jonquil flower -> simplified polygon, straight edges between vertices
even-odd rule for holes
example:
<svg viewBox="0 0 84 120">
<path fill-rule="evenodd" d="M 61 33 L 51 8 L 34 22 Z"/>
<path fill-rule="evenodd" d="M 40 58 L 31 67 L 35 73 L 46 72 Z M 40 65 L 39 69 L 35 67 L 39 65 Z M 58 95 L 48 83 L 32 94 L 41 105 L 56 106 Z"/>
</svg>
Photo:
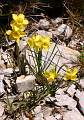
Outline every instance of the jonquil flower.
<svg viewBox="0 0 84 120">
<path fill-rule="evenodd" d="M 25 37 L 25 32 L 19 31 L 16 32 L 16 31 L 9 30 L 5 32 L 7 33 L 5 34 L 9 35 L 9 38 L 16 41 L 18 44 L 21 37 L 22 38 L 24 35 Z"/>
<path fill-rule="evenodd" d="M 72 80 L 73 81 L 77 79 L 77 77 L 78 69 L 76 68 L 72 68 L 74 69 L 67 68 L 64 78 L 64 80 Z"/>
<path fill-rule="evenodd" d="M 6 31 L 6 34 L 9 35 L 9 38 L 16 41 L 18 44 L 21 37 L 22 38 L 24 36 L 25 36 L 26 33 L 24 31 L 26 26 L 29 22 L 28 21 L 23 14 L 17 14 L 19 15 L 15 14 L 12 14 L 12 17 L 13 19 L 10 25 L 11 25 L 12 29 L 13 30 L 10 30 Z"/>
<path fill-rule="evenodd" d="M 15 23 L 19 26 L 26 25 L 29 23 L 27 19 L 26 20 L 25 15 L 21 14 L 17 15 L 18 14 L 12 14 L 12 16 L 14 23 Z"/>
<path fill-rule="evenodd" d="M 54 69 L 49 70 L 51 71 L 45 71 L 43 75 L 44 75 L 44 77 L 49 81 L 47 82 L 51 82 L 55 81 L 58 76 L 57 70 L 56 72 Z"/>
<path fill-rule="evenodd" d="M 51 42 L 51 38 L 47 36 L 39 35 L 34 35 L 28 40 L 28 44 L 31 45 L 29 46 L 35 49 L 37 51 L 44 49 L 46 49 L 46 51 L 49 47 Z"/>
</svg>

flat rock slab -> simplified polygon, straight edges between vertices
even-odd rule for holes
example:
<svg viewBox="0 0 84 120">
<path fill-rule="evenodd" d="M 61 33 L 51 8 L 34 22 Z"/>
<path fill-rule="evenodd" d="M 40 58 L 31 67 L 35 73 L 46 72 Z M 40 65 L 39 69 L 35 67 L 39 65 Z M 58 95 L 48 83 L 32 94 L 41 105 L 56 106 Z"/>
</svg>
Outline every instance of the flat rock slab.
<svg viewBox="0 0 84 120">
<path fill-rule="evenodd" d="M 84 118 L 81 114 L 77 109 L 73 109 L 72 111 L 69 111 L 64 114 L 63 119 L 64 120 L 84 120 Z"/>
<path fill-rule="evenodd" d="M 84 115 L 84 91 L 80 92 L 81 91 L 77 91 L 75 96 L 79 99 L 78 102 L 79 108 Z"/>
<path fill-rule="evenodd" d="M 72 109 L 76 108 L 77 103 L 73 98 L 68 96 L 69 95 L 64 95 L 60 94 L 62 95 L 55 95 L 57 102 L 55 102 L 56 105 L 61 106 L 66 106 L 70 109 Z"/>
<path fill-rule="evenodd" d="M 82 78 L 81 80 L 80 78 L 80 83 L 79 83 L 83 89 L 84 87 L 84 78 Z"/>
<path fill-rule="evenodd" d="M 18 76 L 16 82 L 19 92 L 24 92 L 28 90 L 32 90 L 34 88 L 35 82 L 35 77 L 33 75 L 29 75 L 27 76 L 21 75 L 19 78 Z"/>
<path fill-rule="evenodd" d="M 53 43 L 50 48 L 48 52 L 48 55 L 47 52 L 43 51 L 43 60 L 46 61 L 47 67 L 49 63 L 52 59 L 52 63 L 56 64 L 58 68 L 64 64 L 66 64 L 68 66 L 72 67 L 74 64 L 71 63 L 77 62 L 77 57 L 81 54 L 79 52 L 70 48 L 60 45 L 56 45 L 56 47 L 55 46 L 55 43 Z M 53 51 L 53 50 L 53 49 L 54 49 L 55 50 Z M 52 51 L 54 52 L 52 53 L 52 52 Z M 51 53 L 52 55 L 51 57 Z M 47 57 L 45 56 L 47 55 Z M 55 47 L 55 48 L 55 49 L 54 48 Z"/>
</svg>

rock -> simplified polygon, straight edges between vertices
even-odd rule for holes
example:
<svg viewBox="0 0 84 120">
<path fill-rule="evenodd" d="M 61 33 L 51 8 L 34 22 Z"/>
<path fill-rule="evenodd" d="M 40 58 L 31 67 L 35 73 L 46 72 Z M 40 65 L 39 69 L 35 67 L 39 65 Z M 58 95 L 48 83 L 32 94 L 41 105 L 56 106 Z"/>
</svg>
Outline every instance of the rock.
<svg viewBox="0 0 84 120">
<path fill-rule="evenodd" d="M 43 118 L 43 114 L 41 110 L 41 106 L 38 106 L 34 109 L 37 109 L 33 111 L 35 111 L 35 116 L 34 120 L 45 120 Z"/>
<path fill-rule="evenodd" d="M 65 32 L 65 38 L 67 39 L 71 37 L 72 36 L 72 32 L 73 32 L 71 28 L 68 26 L 67 25 Z"/>
<path fill-rule="evenodd" d="M 29 118 L 24 117 L 23 120 L 29 120 Z"/>
<path fill-rule="evenodd" d="M 84 95 L 83 97 L 79 99 L 79 107 L 82 113 L 84 114 Z"/>
<path fill-rule="evenodd" d="M 62 22 L 63 20 L 63 19 L 59 17 L 53 20 L 52 18 L 52 22 L 54 25 L 58 25 L 57 24 Z"/>
<path fill-rule="evenodd" d="M 28 90 L 32 90 L 35 84 L 35 76 L 31 75 L 26 76 L 22 75 L 19 77 L 18 76 L 16 82 L 19 92 L 24 92 Z"/>
<path fill-rule="evenodd" d="M 81 54 L 77 51 L 70 48 L 61 45 L 56 45 L 55 49 L 54 49 L 55 43 L 52 43 L 52 45 L 50 46 L 48 54 L 47 54 L 47 52 L 43 52 L 43 60 L 46 61 L 46 65 L 48 65 L 49 62 L 52 60 L 52 62 L 57 65 L 57 69 L 59 68 L 59 66 L 62 66 L 63 64 L 65 64 L 70 67 L 74 66 L 74 64 L 72 64 L 74 61 L 76 62 L 77 61 L 77 57 Z M 53 51 L 53 53 L 52 56 L 49 58 L 50 55 L 51 55 L 52 52 Z M 62 72 L 64 72 L 64 70 L 62 70 L 61 68 Z M 47 58 L 46 58 L 46 55 L 47 55 Z M 63 67 L 63 69 L 66 67 Z M 53 49 L 55 50 L 53 51 Z M 52 60 L 52 58 L 54 59 Z M 53 57 L 54 56 L 54 57 Z M 45 59 L 46 58 L 46 59 Z"/>
<path fill-rule="evenodd" d="M 45 106 L 42 107 L 42 112 L 45 119 L 46 117 L 51 115 L 52 113 L 53 108 Z"/>
<path fill-rule="evenodd" d="M 66 24 L 62 24 L 58 27 L 57 31 L 57 35 L 60 35 L 64 33 L 67 27 L 67 25 Z"/>
<path fill-rule="evenodd" d="M 37 106 L 34 110 L 34 113 L 37 114 L 41 113 L 41 106 Z"/>
<path fill-rule="evenodd" d="M 13 73 L 13 68 L 8 68 L 3 70 L 4 74 L 5 75 L 9 75 Z"/>
<path fill-rule="evenodd" d="M 3 115 L 4 111 L 4 105 L 1 101 L 0 103 L 0 117 Z"/>
<path fill-rule="evenodd" d="M 65 35 L 63 36 L 67 39 L 71 37 L 72 35 L 72 30 L 69 26 L 65 24 L 61 24 L 57 29 L 55 34 L 58 35 Z"/>
<path fill-rule="evenodd" d="M 74 109 L 71 111 L 66 112 L 63 116 L 63 120 L 84 120 L 84 118 L 81 114 L 77 109 Z"/>
<path fill-rule="evenodd" d="M 57 100 L 56 99 L 55 97 L 47 97 L 46 96 L 45 101 L 49 102 L 53 102 Z"/>
<path fill-rule="evenodd" d="M 45 120 L 43 118 L 39 117 L 35 117 L 34 120 Z"/>
<path fill-rule="evenodd" d="M 49 21 L 48 21 L 45 19 L 40 19 L 39 23 L 38 21 L 38 26 L 42 28 L 46 28 L 45 29 L 49 28 Z"/>
<path fill-rule="evenodd" d="M 4 87 L 3 80 L 0 80 L 0 95 L 4 94 L 5 92 Z"/>
<path fill-rule="evenodd" d="M 74 109 L 76 107 L 77 103 L 74 99 L 65 94 L 66 95 L 61 95 L 63 94 L 59 95 L 55 95 L 57 102 L 55 102 L 56 105 L 61 106 L 66 106 L 70 109 Z"/>
<path fill-rule="evenodd" d="M 62 120 L 62 115 L 60 114 L 56 114 L 58 115 L 55 115 L 56 120 Z"/>
<path fill-rule="evenodd" d="M 29 120 L 29 118 L 27 118 L 22 112 L 22 115 L 20 119 L 21 120 Z M 18 118 L 17 120 L 19 120 Z"/>
<path fill-rule="evenodd" d="M 48 32 L 44 30 L 39 30 L 35 33 L 42 35 L 49 36 L 51 39 L 52 37 L 52 33 L 50 32 Z"/>
<path fill-rule="evenodd" d="M 80 111 L 84 114 L 84 91 L 80 92 L 81 91 L 77 91 L 75 95 L 78 99 L 78 103 Z"/>
<path fill-rule="evenodd" d="M 81 80 L 80 78 L 80 83 L 79 83 L 83 89 L 84 87 L 84 78 L 82 78 Z"/>
<path fill-rule="evenodd" d="M 47 120 L 56 120 L 56 118 L 52 116 L 48 116 L 44 119 Z"/>
<path fill-rule="evenodd" d="M 77 88 L 75 96 L 79 99 L 81 97 L 82 93 L 83 92 L 80 92 Z"/>
<path fill-rule="evenodd" d="M 76 88 L 74 84 L 73 84 L 68 88 L 67 92 L 69 95 L 73 97 L 76 91 L 75 88 Z"/>
<path fill-rule="evenodd" d="M 56 92 L 56 94 L 60 95 L 61 94 L 66 94 L 63 92 L 67 90 L 67 86 L 66 88 L 59 88 Z"/>
<path fill-rule="evenodd" d="M 4 75 L 3 72 L 2 74 L 0 70 L 1 75 L 0 73 L 0 80 L 3 80 L 4 79 Z"/>
<path fill-rule="evenodd" d="M 22 51 L 27 45 L 27 43 L 28 37 L 24 37 L 23 39 L 25 40 L 21 40 L 19 43 L 19 51 Z"/>
<path fill-rule="evenodd" d="M 6 115 L 2 115 L 0 118 L 0 120 L 5 120 L 7 116 Z M 10 120 L 11 120 L 11 119 L 10 118 Z"/>
</svg>

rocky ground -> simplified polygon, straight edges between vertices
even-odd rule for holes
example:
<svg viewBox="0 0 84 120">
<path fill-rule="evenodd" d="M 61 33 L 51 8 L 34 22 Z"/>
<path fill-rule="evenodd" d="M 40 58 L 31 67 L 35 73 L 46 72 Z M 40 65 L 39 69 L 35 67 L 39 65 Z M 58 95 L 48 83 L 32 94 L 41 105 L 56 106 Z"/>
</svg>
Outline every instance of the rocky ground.
<svg viewBox="0 0 84 120">
<path fill-rule="evenodd" d="M 69 86 L 64 88 L 60 88 L 56 91 L 55 96 L 56 97 L 51 97 L 50 95 L 46 96 L 35 108 L 34 111 L 31 111 L 31 114 L 25 115 L 23 114 L 21 115 L 22 117 L 18 119 L 17 117 L 17 120 L 61 120 L 84 120 L 84 74 L 83 77 L 78 80 L 79 87 L 73 84 Z M 81 27 L 81 31 L 80 33 L 80 28 L 76 26 L 76 27 L 66 20 L 66 18 L 59 18 L 48 20 L 50 19 L 45 18 L 43 19 L 39 19 L 41 20 L 37 23 L 38 22 L 33 23 L 30 31 L 37 32 L 38 34 L 49 35 L 53 40 L 53 44 L 50 48 L 49 51 L 51 52 L 54 46 L 54 43 L 57 43 L 57 47 L 55 49 L 54 54 L 53 52 L 54 57 L 53 61 L 56 65 L 58 62 L 58 67 L 64 64 L 66 64 L 71 67 L 74 66 L 78 65 L 77 64 L 78 59 L 77 58 L 80 54 L 80 45 L 83 45 L 84 43 L 84 38 L 83 33 L 84 31 L 82 31 L 83 27 Z M 3 49 L 1 49 L 1 53 L 0 53 L 3 58 L 3 61 L 0 57 L 0 94 L 1 98 L 0 105 L 0 120 L 4 120 L 6 119 L 6 115 L 4 112 L 4 103 L 2 102 L 2 98 L 8 93 L 6 92 L 10 93 L 11 88 L 10 79 L 11 75 L 13 72 L 13 68 L 10 67 L 10 63 L 9 63 L 7 55 L 7 51 L 3 51 Z M 33 76 L 21 76 L 17 78 L 16 83 L 20 92 L 23 92 L 27 90 L 31 90 L 35 83 L 35 77 Z M 25 48 L 26 44 L 24 40 L 21 44 L 20 42 L 20 49 L 22 49 L 21 45 L 24 45 Z M 4 61 L 8 63 L 7 64 L 8 68 L 5 67 Z M 47 53 L 43 53 L 43 59 L 45 59 L 45 54 Z M 7 120 L 12 120 L 12 118 L 7 118 Z M 29 54 L 27 54 L 26 53 L 27 59 Z M 61 72 L 63 73 L 63 69 Z M 10 96 L 14 96 L 13 94 Z M 25 38 L 24 38 L 25 40 L 27 39 Z M 29 52 L 27 51 L 26 51 L 27 53 Z M 82 33 L 82 37 L 81 35 Z"/>
</svg>

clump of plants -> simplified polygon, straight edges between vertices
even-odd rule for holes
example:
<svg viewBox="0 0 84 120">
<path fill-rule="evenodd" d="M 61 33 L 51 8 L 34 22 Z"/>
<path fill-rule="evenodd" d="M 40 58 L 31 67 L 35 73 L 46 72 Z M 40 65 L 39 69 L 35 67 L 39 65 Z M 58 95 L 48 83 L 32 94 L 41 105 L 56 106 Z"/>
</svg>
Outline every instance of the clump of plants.
<svg viewBox="0 0 84 120">
<path fill-rule="evenodd" d="M 18 75 L 16 71 L 15 72 L 16 68 L 19 68 L 19 75 L 34 75 L 36 79 L 36 83 L 33 89 L 29 91 L 25 91 L 24 93 L 15 94 L 17 95 L 11 100 L 7 94 L 7 99 L 4 100 L 5 104 L 6 102 L 6 107 L 5 111 L 8 116 L 14 119 L 15 119 L 20 116 L 21 116 L 22 111 L 24 114 L 26 111 L 29 112 L 35 108 L 39 103 L 45 97 L 49 94 L 52 96 L 54 96 L 57 89 L 67 86 L 72 83 L 74 82 L 75 83 L 77 79 L 78 70 L 76 67 L 70 68 L 66 65 L 64 65 L 60 66 L 57 70 L 58 65 L 53 62 L 54 56 L 55 58 L 56 53 L 54 52 L 57 44 L 55 42 L 53 49 L 48 57 L 49 50 L 51 46 L 53 43 L 52 38 L 49 37 L 51 36 L 41 35 L 36 33 L 30 34 L 29 35 L 26 29 L 26 28 L 29 23 L 29 21 L 28 21 L 23 13 L 15 13 L 13 14 L 12 15 L 12 19 L 13 19 L 10 24 L 10 29 L 6 31 L 6 35 L 8 39 L 8 41 L 12 40 L 14 44 L 14 49 L 12 49 L 10 56 L 10 60 L 12 57 L 13 62 L 11 63 L 13 68 L 13 75 L 15 75 L 16 76 L 15 80 L 17 77 Z M 28 44 L 26 44 L 26 49 L 23 48 L 24 49 L 20 51 L 20 42 L 23 41 L 24 36 L 29 37 L 24 41 Z M 60 71 L 64 66 L 66 69 L 64 74 L 62 75 Z M 46 53 L 46 56 L 44 57 L 42 52 Z M 28 51 L 28 56 L 26 56 L 26 50 Z M 44 60 L 43 57 L 46 58 Z M 27 67 L 28 69 L 25 68 Z"/>
</svg>

